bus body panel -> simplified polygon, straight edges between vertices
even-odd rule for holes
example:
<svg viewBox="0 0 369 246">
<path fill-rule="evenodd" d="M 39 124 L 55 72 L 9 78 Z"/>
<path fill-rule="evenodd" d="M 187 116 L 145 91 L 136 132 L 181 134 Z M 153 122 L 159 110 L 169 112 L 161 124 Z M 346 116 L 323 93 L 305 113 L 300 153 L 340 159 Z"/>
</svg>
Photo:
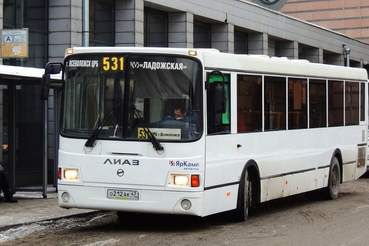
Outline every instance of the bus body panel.
<svg viewBox="0 0 369 246">
<path fill-rule="evenodd" d="M 344 128 L 340 127 L 318 129 L 302 130 L 278 131 L 263 133 L 250 133 L 208 136 L 206 152 L 206 171 L 205 188 L 238 183 L 244 167 L 249 160 L 255 161 L 259 169 L 261 182 L 261 202 L 322 188 L 327 186 L 328 182 L 330 162 L 335 151 L 339 150 L 341 154 L 343 167 L 343 182 L 356 179 L 366 172 L 366 166 L 357 167 L 358 149 L 358 143 L 362 143 L 362 131 L 366 126 L 352 126 Z M 223 151 L 218 151 L 220 145 Z"/>
<path fill-rule="evenodd" d="M 181 145 L 181 149 L 177 147 L 178 143 L 164 144 L 165 150 L 162 154 L 156 153 L 153 157 L 152 143 L 140 142 L 98 141 L 98 150 L 87 152 L 82 148 L 84 141 L 67 138 L 62 138 L 59 154 L 59 167 L 64 169 L 73 168 L 79 171 L 80 179 L 75 181 L 58 180 L 58 187 L 59 197 L 65 190 L 71 195 L 71 202 L 65 203 L 60 197 L 59 202 L 60 207 L 74 207 L 107 210 L 130 211 L 142 211 L 160 213 L 180 213 L 192 215 L 202 215 L 202 204 L 204 176 L 204 150 L 202 140 Z M 200 176 L 200 187 L 177 187 L 173 185 L 173 174 L 195 174 Z M 138 191 L 139 195 L 139 201 L 112 200 L 107 197 L 108 190 Z M 194 207 L 189 211 L 184 211 L 178 203 L 184 199 L 190 199 Z M 172 156 L 173 151 L 180 154 Z M 188 158 L 188 152 L 193 153 Z"/>
<path fill-rule="evenodd" d="M 218 213 L 235 209 L 237 205 L 237 201 L 239 185 L 237 184 L 233 184 L 225 186 L 215 188 L 213 189 L 206 189 L 204 193 L 203 212 L 202 216 L 206 216 Z"/>
<path fill-rule="evenodd" d="M 178 192 L 170 191 L 146 190 L 142 189 L 139 190 L 141 198 L 139 201 L 135 201 L 115 200 L 106 198 L 107 188 L 104 188 L 104 184 L 102 184 L 91 186 L 86 185 L 82 186 L 74 186 L 58 183 L 58 196 L 59 206 L 66 208 L 78 208 L 98 210 L 115 211 L 158 213 L 167 214 L 178 214 L 202 216 L 203 212 L 203 192 Z M 186 211 L 181 208 L 180 204 L 183 199 L 188 199 L 192 202 L 192 206 L 190 210 Z M 63 202 L 62 194 L 67 191 L 70 195 L 71 201 L 67 203 Z"/>
</svg>

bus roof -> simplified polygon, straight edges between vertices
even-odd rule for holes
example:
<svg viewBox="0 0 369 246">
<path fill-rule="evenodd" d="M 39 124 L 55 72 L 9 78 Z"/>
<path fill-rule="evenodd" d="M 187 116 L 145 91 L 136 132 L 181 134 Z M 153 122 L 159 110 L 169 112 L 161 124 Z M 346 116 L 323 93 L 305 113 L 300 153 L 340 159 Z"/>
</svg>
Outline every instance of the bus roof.
<svg viewBox="0 0 369 246">
<path fill-rule="evenodd" d="M 216 70 L 214 69 L 221 70 L 239 71 L 258 74 L 279 75 L 283 75 L 300 77 L 327 78 L 334 79 L 353 80 L 368 81 L 368 74 L 365 69 L 315 63 L 312 63 L 306 60 L 302 60 L 273 57 L 270 57 L 262 55 L 237 55 L 226 53 L 217 53 L 204 51 L 203 53 L 205 69 Z"/>
<path fill-rule="evenodd" d="M 75 47 L 66 50 L 66 57 L 68 54 L 67 55 L 68 50 L 72 50 L 73 54 L 84 53 L 142 53 L 149 54 L 147 53 L 158 54 L 170 54 L 175 55 L 173 54 L 182 55 L 188 55 L 188 52 L 192 50 L 198 50 L 200 49 L 178 48 L 165 48 L 145 47 Z M 215 49 L 205 49 L 205 50 L 214 52 L 218 52 L 219 54 L 219 51 Z"/>
<path fill-rule="evenodd" d="M 247 55 L 226 53 L 220 52 L 216 49 L 167 48 L 139 47 L 73 47 L 73 54 L 82 53 L 140 53 L 189 55 L 189 51 L 197 51 L 196 57 L 203 61 L 205 69 L 227 71 L 234 71 L 259 74 L 282 75 L 301 77 L 326 78 L 334 79 L 353 80 L 368 81 L 368 75 L 366 69 L 323 64 L 319 63 L 312 63 L 306 60 L 290 59 L 278 57 L 271 57 L 264 55 Z"/>
</svg>

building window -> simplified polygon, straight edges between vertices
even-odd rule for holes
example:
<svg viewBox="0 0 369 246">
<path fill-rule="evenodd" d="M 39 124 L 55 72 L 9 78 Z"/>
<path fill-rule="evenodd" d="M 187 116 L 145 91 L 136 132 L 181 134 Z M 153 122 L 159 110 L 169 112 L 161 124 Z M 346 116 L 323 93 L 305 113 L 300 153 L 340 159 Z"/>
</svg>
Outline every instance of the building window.
<svg viewBox="0 0 369 246">
<path fill-rule="evenodd" d="M 8 65 L 19 66 L 36 67 L 43 68 L 47 61 L 47 49 L 48 45 L 47 40 L 48 36 L 47 29 L 47 0 L 42 0 L 24 1 L 18 0 L 4 0 L 3 7 L 4 18 L 3 21 L 3 29 L 15 29 L 28 28 L 29 35 L 28 59 L 4 59 L 2 64 Z"/>
<path fill-rule="evenodd" d="M 145 13 L 144 18 L 145 16 L 144 25 L 145 34 L 144 45 L 146 47 L 168 47 L 168 14 L 165 12 L 149 8 L 145 8 Z"/>
<path fill-rule="evenodd" d="M 90 0 L 90 7 L 89 11 L 90 19 L 89 30 L 90 40 L 90 46 L 115 46 L 115 31 L 114 27 L 115 21 L 114 0 Z"/>
<path fill-rule="evenodd" d="M 248 52 L 248 34 L 243 32 L 235 31 L 234 36 L 234 53 L 237 54 L 247 54 Z"/>
<path fill-rule="evenodd" d="M 194 24 L 194 48 L 211 48 L 211 25 L 203 22 L 197 21 L 195 21 Z"/>
</svg>

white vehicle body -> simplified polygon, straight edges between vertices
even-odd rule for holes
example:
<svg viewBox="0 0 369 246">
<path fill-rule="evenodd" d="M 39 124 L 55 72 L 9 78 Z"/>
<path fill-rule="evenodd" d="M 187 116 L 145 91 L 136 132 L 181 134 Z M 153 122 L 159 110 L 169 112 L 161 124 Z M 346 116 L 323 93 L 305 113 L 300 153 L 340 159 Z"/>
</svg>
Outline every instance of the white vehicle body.
<svg viewBox="0 0 369 246">
<path fill-rule="evenodd" d="M 203 216 L 236 209 L 247 218 L 247 210 L 250 205 L 297 194 L 331 187 L 330 176 L 337 175 L 339 183 L 357 179 L 367 171 L 367 114 L 368 96 L 367 75 L 365 70 L 260 56 L 225 54 L 212 49 L 128 48 L 121 47 L 97 48 L 73 48 L 64 65 L 65 92 L 60 142 L 59 159 L 60 178 L 58 182 L 59 206 L 66 208 L 81 208 L 127 212 L 138 212 L 180 214 Z M 163 126 L 158 123 L 163 115 L 165 98 L 155 94 L 157 88 L 140 86 L 145 79 L 152 78 L 155 84 L 169 76 L 163 76 L 155 82 L 155 71 L 183 69 L 175 62 L 131 62 L 142 54 L 149 57 L 159 56 L 195 59 L 187 64 L 197 64 L 201 82 L 193 82 L 195 95 L 187 94 L 182 98 L 191 98 L 192 109 L 198 113 L 197 128 L 192 131 L 193 136 L 184 139 L 184 131 L 172 126 Z M 109 95 L 102 99 L 101 93 L 107 94 L 113 84 L 117 85 L 121 94 L 128 95 L 134 104 L 135 117 L 132 113 L 121 116 L 123 124 L 109 122 L 102 126 L 101 134 L 109 130 L 110 134 L 97 136 L 88 148 L 86 140 L 92 132 L 86 134 L 74 125 L 81 124 L 83 116 L 95 110 L 89 106 L 96 101 L 112 100 Z M 209 77 L 213 71 L 226 83 L 226 109 L 221 114 L 223 118 L 220 124 L 223 130 L 214 130 L 210 125 L 219 126 L 211 117 Z M 254 108 L 243 109 L 243 116 L 251 112 L 257 122 L 250 131 L 239 126 L 241 105 L 254 105 L 256 101 L 262 103 Z M 326 101 L 319 100 L 320 115 L 318 123 L 313 123 L 314 106 L 312 88 L 313 83 L 326 90 L 318 95 Z M 272 110 L 269 106 L 277 107 L 277 103 L 268 99 L 272 86 L 285 87 L 285 95 L 280 97 L 282 110 Z M 160 148 L 139 133 L 148 127 L 159 142 Z M 91 80 L 81 79 L 78 74 L 85 73 L 87 68 L 94 72 L 97 65 L 100 69 Z M 110 72 L 111 68 L 121 70 L 121 75 L 112 75 L 110 80 L 103 77 L 102 65 Z M 330 106 L 333 97 L 342 103 L 342 109 L 333 112 Z M 343 86 L 342 93 L 330 93 L 331 81 Z M 332 125 L 331 113 L 343 116 L 342 125 Z M 122 106 L 124 100 L 118 98 L 122 103 L 113 105 L 113 111 L 119 108 L 117 114 L 131 108 Z M 332 163 L 335 159 L 340 163 L 338 172 L 332 174 Z M 99 82 L 95 76 L 105 79 L 104 90 L 97 90 Z M 94 113 L 91 122 L 103 121 L 101 114 Z M 149 125 L 135 125 L 133 118 L 140 118 Z M 132 70 L 130 78 L 123 74 L 128 64 Z M 138 75 L 143 66 L 149 70 L 147 76 Z M 94 91 L 93 99 L 84 99 L 88 91 Z M 78 95 L 73 91 L 80 90 L 84 82 L 87 89 Z M 252 88 L 258 90 L 258 97 L 251 93 Z M 245 81 L 256 81 L 251 88 Z M 91 130 L 96 129 L 99 124 L 90 124 Z M 185 75 L 191 78 L 190 72 L 184 71 Z M 353 108 L 353 119 L 348 115 Z M 99 106 L 106 108 L 107 101 Z M 250 91 L 243 91 L 244 84 Z M 172 84 L 163 82 L 163 87 Z M 125 130 L 128 123 L 133 126 Z M 339 194 L 333 194 L 331 198 L 335 198 Z M 349 103 L 357 106 L 349 107 Z M 129 78 L 130 86 L 126 85 Z"/>
</svg>

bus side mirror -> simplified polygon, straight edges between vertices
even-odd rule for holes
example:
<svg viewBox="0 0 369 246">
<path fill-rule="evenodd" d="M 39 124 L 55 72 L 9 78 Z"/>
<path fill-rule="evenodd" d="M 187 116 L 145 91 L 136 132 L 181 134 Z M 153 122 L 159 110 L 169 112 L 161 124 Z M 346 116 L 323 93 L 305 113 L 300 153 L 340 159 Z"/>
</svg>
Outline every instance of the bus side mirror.
<svg viewBox="0 0 369 246">
<path fill-rule="evenodd" d="M 62 68 L 62 64 L 60 63 L 47 63 L 45 68 L 45 72 L 42 77 L 41 80 L 41 88 L 40 99 L 43 100 L 47 100 L 49 95 L 50 85 L 51 80 L 50 78 L 50 74 L 57 74 L 61 72 Z"/>
<path fill-rule="evenodd" d="M 49 95 L 50 83 L 50 74 L 43 74 L 41 80 L 41 88 L 40 99 L 43 100 L 47 100 Z"/>
</svg>

